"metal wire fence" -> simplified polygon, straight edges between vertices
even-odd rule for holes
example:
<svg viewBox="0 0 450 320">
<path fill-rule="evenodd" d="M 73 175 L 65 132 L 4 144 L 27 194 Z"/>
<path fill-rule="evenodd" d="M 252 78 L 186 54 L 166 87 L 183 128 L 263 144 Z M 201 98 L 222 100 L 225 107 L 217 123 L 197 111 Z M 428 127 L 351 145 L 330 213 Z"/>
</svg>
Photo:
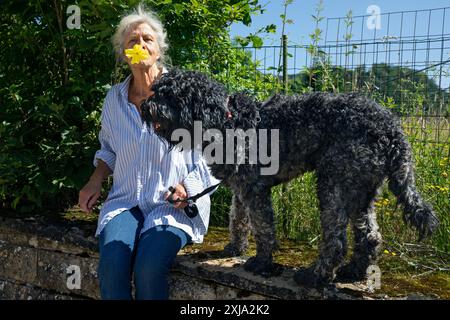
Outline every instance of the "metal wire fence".
<svg viewBox="0 0 450 320">
<path fill-rule="evenodd" d="M 378 15 L 375 27 L 369 28 L 369 19 L 374 19 L 373 15 L 326 18 L 322 41 L 316 45 L 265 46 L 257 48 L 236 48 L 236 50 L 245 50 L 255 64 L 254 72 L 264 76 L 272 76 L 274 81 L 282 81 L 283 68 L 288 75 L 286 87 L 289 93 L 301 93 L 307 91 L 362 92 L 381 102 L 403 118 L 406 130 L 416 138 L 425 142 L 450 144 L 450 128 L 449 123 L 450 109 L 450 7 L 434 9 L 385 13 Z M 285 49 L 287 53 L 287 60 L 282 58 Z M 280 85 L 273 90 L 278 90 L 284 86 Z"/>
</svg>

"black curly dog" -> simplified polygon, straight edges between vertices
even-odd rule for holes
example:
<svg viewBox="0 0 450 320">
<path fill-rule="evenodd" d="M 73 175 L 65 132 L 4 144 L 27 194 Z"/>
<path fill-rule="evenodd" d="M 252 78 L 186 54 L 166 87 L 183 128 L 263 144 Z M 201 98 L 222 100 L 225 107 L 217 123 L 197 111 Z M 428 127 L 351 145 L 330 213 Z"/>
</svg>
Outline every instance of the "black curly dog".
<svg viewBox="0 0 450 320">
<path fill-rule="evenodd" d="M 271 187 L 290 180 L 308 171 L 316 171 L 318 184 L 317 191 L 320 204 L 322 236 L 319 258 L 311 267 L 300 269 L 295 275 L 296 283 L 310 287 L 331 285 L 336 276 L 339 280 L 355 281 L 365 279 L 368 266 L 376 263 L 381 241 L 374 209 L 375 196 L 386 177 L 389 181 L 389 187 L 404 207 L 404 221 L 418 229 L 420 238 L 430 235 L 436 228 L 439 222 L 432 209 L 421 197 L 415 187 L 411 149 L 397 120 L 390 112 L 373 101 L 356 94 L 340 94 L 318 93 L 291 96 L 277 95 L 262 104 L 243 94 L 228 95 L 225 87 L 201 73 L 174 69 L 163 75 L 153 86 L 154 95 L 142 104 L 142 115 L 148 126 L 152 124 L 159 136 L 175 145 L 171 138 L 173 131 L 178 128 L 185 128 L 193 135 L 194 121 L 202 121 L 203 130 L 216 128 L 225 134 L 226 129 L 279 129 L 279 169 L 276 175 L 260 175 L 260 164 L 211 164 L 211 170 L 214 176 L 224 181 L 233 191 L 233 201 L 230 216 L 230 243 L 224 248 L 227 255 L 242 255 L 247 248 L 250 226 L 256 242 L 257 254 L 245 263 L 245 270 L 264 275 L 271 275 L 275 272 L 272 256 L 276 243 L 273 210 L 271 200 Z M 349 220 L 352 224 L 355 241 L 353 255 L 349 263 L 341 267 L 347 252 L 347 237 L 346 230 Z"/>
</svg>

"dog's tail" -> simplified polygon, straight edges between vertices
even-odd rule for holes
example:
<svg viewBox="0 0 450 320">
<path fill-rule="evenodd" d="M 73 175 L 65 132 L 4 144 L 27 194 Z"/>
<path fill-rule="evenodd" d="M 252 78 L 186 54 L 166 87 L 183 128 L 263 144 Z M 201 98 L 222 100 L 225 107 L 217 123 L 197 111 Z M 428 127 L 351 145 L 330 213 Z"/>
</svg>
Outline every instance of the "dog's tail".
<svg viewBox="0 0 450 320">
<path fill-rule="evenodd" d="M 404 208 L 404 213 L 403 218 L 406 223 L 416 228 L 419 233 L 419 241 L 432 234 L 439 225 L 439 221 L 431 206 L 423 200 L 421 196 L 418 192 L 415 185 L 414 170 L 412 159 L 411 147 L 402 132 L 398 132 L 397 137 L 392 142 L 393 148 L 391 149 L 389 177 L 389 189 L 392 191 Z"/>
</svg>

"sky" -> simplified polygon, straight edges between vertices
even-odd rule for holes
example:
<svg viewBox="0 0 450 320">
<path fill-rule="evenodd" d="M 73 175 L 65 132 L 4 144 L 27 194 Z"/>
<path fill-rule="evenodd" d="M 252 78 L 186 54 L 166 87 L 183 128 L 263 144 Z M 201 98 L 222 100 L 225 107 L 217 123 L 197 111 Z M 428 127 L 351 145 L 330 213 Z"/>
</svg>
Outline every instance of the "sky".
<svg viewBox="0 0 450 320">
<path fill-rule="evenodd" d="M 368 15 L 367 10 L 369 6 L 374 5 L 379 6 L 381 14 L 409 10 L 417 10 L 450 7 L 450 0 L 344 0 L 323 0 L 324 8 L 321 15 L 327 18 L 342 17 L 346 15 L 349 10 L 352 10 L 353 16 Z M 288 6 L 287 19 L 291 19 L 294 23 L 286 26 L 286 33 L 288 36 L 289 44 L 309 44 L 309 39 L 308 35 L 314 30 L 314 23 L 311 16 L 319 0 L 295 0 L 292 4 Z M 277 25 L 277 35 L 266 35 L 264 41 L 264 45 L 278 45 L 281 33 L 281 20 L 280 15 L 284 13 L 283 0 L 261 0 L 258 2 L 264 6 L 266 12 L 252 17 L 252 24 L 248 27 L 240 23 L 231 25 L 231 33 L 232 37 L 237 35 L 244 36 L 255 32 L 262 27 L 272 23 Z M 424 15 L 418 17 L 417 32 L 424 32 L 427 28 L 426 23 L 422 23 L 429 18 Z M 442 24 L 442 17 L 435 17 L 431 18 L 432 24 L 431 29 L 439 29 Z M 450 34 L 450 9 L 446 9 L 446 31 Z M 387 32 L 387 27 L 386 23 L 381 23 L 381 28 L 378 32 Z M 408 30 L 413 29 L 412 22 Z M 396 20 L 393 15 L 392 20 Z M 322 22 L 326 24 L 326 19 Z"/>
<path fill-rule="evenodd" d="M 346 34 L 344 21 L 336 19 L 326 19 L 344 17 L 351 9 L 354 21 L 351 32 L 353 41 L 367 43 L 358 47 L 358 53 L 350 56 L 345 62 L 345 52 L 338 52 L 334 46 L 331 50 L 334 65 L 341 65 L 348 64 L 355 66 L 362 64 L 368 65 L 385 62 L 394 65 L 402 65 L 418 70 L 437 64 L 450 58 L 450 0 L 324 0 L 321 16 L 325 17 L 320 26 L 323 31 L 321 45 L 325 42 L 330 45 L 338 41 L 342 43 Z M 266 70 L 279 64 L 280 54 L 279 48 L 282 26 L 280 15 L 284 13 L 283 0 L 258 0 L 265 8 L 264 13 L 252 17 L 252 22 L 250 26 L 246 26 L 241 23 L 233 24 L 230 31 L 231 36 L 246 36 L 270 24 L 277 24 L 277 34 L 260 34 L 264 41 L 264 46 L 276 46 L 278 47 L 252 50 L 253 58 L 261 62 L 261 70 Z M 294 0 L 288 7 L 287 18 L 293 20 L 293 24 L 287 24 L 285 33 L 288 37 L 288 45 L 309 45 L 311 41 L 309 35 L 314 31 L 315 23 L 312 17 L 319 0 Z M 301 49 L 294 52 L 291 48 L 288 64 L 288 74 L 296 74 L 309 63 L 306 51 Z M 372 6 L 376 6 L 380 13 L 379 20 L 373 19 L 369 20 L 367 9 Z M 450 76 L 446 75 L 435 78 L 438 84 L 440 78 L 441 86 L 447 89 L 450 85 Z M 442 67 L 438 67 L 437 72 L 441 74 L 444 67 L 450 74 L 450 63 L 446 63 Z M 411 42 L 412 39 L 428 39 L 435 38 L 431 41 Z M 436 75 L 436 71 L 432 69 L 427 69 L 429 76 Z M 446 35 L 445 43 L 440 41 L 442 34 Z M 384 39 L 390 39 L 389 42 L 379 44 Z M 428 9 L 448 8 L 444 10 L 430 10 Z M 404 42 L 397 41 L 401 35 Z M 428 10 L 416 13 L 415 10 Z M 368 43 L 378 42 L 377 46 Z M 403 14 L 399 11 L 410 11 Z M 360 54 L 364 49 L 364 55 Z"/>
</svg>

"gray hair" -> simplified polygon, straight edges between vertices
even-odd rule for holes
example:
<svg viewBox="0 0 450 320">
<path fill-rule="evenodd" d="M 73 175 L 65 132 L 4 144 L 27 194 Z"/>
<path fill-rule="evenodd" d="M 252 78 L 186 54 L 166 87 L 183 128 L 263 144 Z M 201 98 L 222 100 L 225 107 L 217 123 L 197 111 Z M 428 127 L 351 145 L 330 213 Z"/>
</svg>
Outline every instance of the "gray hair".
<svg viewBox="0 0 450 320">
<path fill-rule="evenodd" d="M 124 56 L 124 45 L 125 37 L 129 30 L 138 24 L 145 23 L 150 26 L 156 35 L 156 38 L 160 53 L 160 57 L 157 62 L 159 66 L 164 66 L 166 62 L 166 52 L 168 48 L 167 34 L 159 17 L 152 11 L 147 9 L 140 3 L 133 11 L 122 18 L 112 38 L 112 43 L 116 56 L 119 61 L 125 61 Z"/>
</svg>

